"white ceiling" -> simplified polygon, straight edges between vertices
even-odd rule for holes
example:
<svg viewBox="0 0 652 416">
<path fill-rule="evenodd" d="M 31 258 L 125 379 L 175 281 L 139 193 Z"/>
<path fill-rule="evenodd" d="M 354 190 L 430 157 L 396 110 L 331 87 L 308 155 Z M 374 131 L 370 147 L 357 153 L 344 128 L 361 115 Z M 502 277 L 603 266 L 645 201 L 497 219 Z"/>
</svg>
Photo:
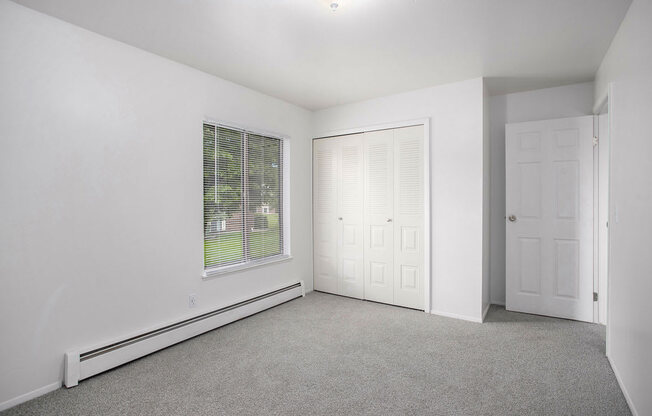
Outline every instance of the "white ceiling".
<svg viewBox="0 0 652 416">
<path fill-rule="evenodd" d="M 15 0 L 22 4 L 99 33 L 312 110 L 384 95 L 482 76 L 487 77 L 491 94 L 499 94 L 591 80 L 632 0 L 342 0 L 338 12 L 330 12 L 328 0 Z"/>
</svg>

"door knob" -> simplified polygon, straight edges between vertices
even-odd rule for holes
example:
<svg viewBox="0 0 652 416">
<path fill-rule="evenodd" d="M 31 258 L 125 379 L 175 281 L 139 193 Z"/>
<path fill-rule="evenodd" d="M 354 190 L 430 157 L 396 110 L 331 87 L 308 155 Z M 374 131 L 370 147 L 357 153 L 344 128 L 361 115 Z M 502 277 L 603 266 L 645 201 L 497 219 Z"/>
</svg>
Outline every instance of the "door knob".
<svg viewBox="0 0 652 416">
<path fill-rule="evenodd" d="M 338 217 L 338 220 L 342 221 L 344 219 L 342 217 Z"/>
<path fill-rule="evenodd" d="M 517 218 L 515 215 L 511 215 L 508 217 L 509 221 L 514 222 L 518 219 Z"/>
<path fill-rule="evenodd" d="M 387 220 L 388 224 L 390 222 L 392 222 L 392 220 L 393 219 L 389 218 Z"/>
</svg>

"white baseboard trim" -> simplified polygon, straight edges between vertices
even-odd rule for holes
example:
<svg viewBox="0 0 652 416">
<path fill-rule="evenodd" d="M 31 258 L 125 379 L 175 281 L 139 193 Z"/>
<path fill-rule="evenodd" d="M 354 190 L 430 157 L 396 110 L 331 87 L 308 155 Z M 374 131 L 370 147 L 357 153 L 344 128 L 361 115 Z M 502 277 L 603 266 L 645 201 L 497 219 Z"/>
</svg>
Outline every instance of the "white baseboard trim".
<svg viewBox="0 0 652 416">
<path fill-rule="evenodd" d="M 468 321 L 478 323 L 482 323 L 482 318 L 480 317 L 475 317 L 464 315 L 447 312 L 443 311 L 435 310 L 434 309 L 429 312 L 432 314 L 450 318 L 453 318 Z"/>
<path fill-rule="evenodd" d="M 2 411 L 23 403 L 40 396 L 49 393 L 58 389 L 62 387 L 62 381 L 57 381 L 29 392 L 8 400 L 4 402 L 0 403 L 0 411 Z"/>
<path fill-rule="evenodd" d="M 632 400 L 626 389 L 620 376 L 619 372 L 613 362 L 609 356 L 606 356 L 609 362 L 616 377 L 618 383 L 629 407 L 631 412 L 633 416 L 640 416 L 636 409 Z"/>
<path fill-rule="evenodd" d="M 491 306 L 491 303 L 488 303 L 486 307 L 484 309 L 482 314 L 482 318 L 481 322 L 484 322 L 487 314 Z"/>
</svg>

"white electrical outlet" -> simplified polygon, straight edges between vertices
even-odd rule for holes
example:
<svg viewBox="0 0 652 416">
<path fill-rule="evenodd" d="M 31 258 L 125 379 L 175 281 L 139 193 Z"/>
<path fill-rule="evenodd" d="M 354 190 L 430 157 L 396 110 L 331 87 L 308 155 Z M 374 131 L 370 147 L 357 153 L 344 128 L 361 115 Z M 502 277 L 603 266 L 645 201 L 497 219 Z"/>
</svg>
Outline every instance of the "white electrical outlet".
<svg viewBox="0 0 652 416">
<path fill-rule="evenodd" d="M 189 308 L 194 308 L 197 306 L 198 302 L 198 298 L 196 294 L 191 294 L 190 293 L 188 303 L 189 301 Z"/>
</svg>

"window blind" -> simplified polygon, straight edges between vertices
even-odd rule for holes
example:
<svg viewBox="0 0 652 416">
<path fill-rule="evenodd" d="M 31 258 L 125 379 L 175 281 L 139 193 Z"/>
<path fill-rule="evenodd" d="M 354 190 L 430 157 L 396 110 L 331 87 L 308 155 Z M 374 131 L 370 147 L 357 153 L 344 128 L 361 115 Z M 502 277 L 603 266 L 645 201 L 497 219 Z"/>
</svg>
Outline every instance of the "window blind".
<svg viewBox="0 0 652 416">
<path fill-rule="evenodd" d="M 213 269 L 229 265 L 242 264 L 284 254 L 283 233 L 283 144 L 281 139 L 256 134 L 233 128 L 205 123 L 203 127 L 204 207 L 204 259 L 205 269 Z"/>
<path fill-rule="evenodd" d="M 283 245 L 282 240 L 282 168 L 281 140 L 253 134 L 247 134 L 247 207 L 246 214 L 247 247 L 248 258 L 257 259 L 282 254 Z"/>
</svg>

